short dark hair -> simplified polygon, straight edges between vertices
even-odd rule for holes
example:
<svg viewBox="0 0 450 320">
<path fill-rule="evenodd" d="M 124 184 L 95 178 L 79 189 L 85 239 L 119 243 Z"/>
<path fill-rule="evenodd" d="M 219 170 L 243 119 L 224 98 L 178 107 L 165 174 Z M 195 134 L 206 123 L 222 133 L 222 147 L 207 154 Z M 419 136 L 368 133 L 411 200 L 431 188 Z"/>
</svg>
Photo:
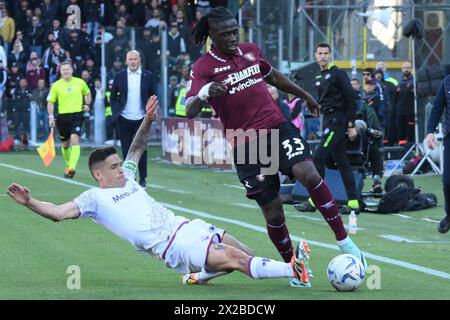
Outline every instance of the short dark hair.
<svg viewBox="0 0 450 320">
<path fill-rule="evenodd" d="M 92 152 L 89 156 L 88 163 L 89 169 L 91 173 L 95 180 L 95 176 L 93 174 L 93 170 L 95 165 L 101 162 L 102 162 L 111 155 L 116 154 L 117 154 L 117 150 L 113 147 L 109 146 L 110 147 L 104 147 L 98 148 Z"/>
<path fill-rule="evenodd" d="M 364 73 L 364 72 L 369 73 L 372 75 L 374 74 L 374 69 L 372 68 L 365 68 L 361 71 Z"/>
<path fill-rule="evenodd" d="M 328 48 L 330 53 L 331 53 L 331 46 L 327 43 L 324 42 L 317 44 L 315 50 L 316 52 L 318 48 Z"/>
<path fill-rule="evenodd" d="M 360 83 L 360 81 L 358 79 L 354 78 L 352 78 L 351 81 L 356 81 L 359 85 Z"/>
</svg>

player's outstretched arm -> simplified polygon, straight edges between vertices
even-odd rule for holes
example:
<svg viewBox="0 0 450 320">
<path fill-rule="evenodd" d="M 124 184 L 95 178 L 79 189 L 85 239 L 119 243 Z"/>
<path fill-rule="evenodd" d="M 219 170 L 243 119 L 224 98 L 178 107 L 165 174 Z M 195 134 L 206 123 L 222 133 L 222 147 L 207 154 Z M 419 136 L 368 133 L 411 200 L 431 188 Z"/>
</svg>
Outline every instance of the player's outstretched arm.
<svg viewBox="0 0 450 320">
<path fill-rule="evenodd" d="M 308 108 L 312 115 L 317 116 L 319 115 L 319 111 L 320 107 L 313 97 L 305 90 L 297 85 L 288 78 L 278 70 L 273 67 L 271 72 L 264 80 L 268 83 L 287 93 L 293 94 L 300 97 L 305 101 Z"/>
<path fill-rule="evenodd" d="M 140 126 L 133 140 L 127 155 L 126 160 L 132 161 L 137 164 L 139 161 L 143 153 L 146 151 L 148 142 L 151 124 L 157 115 L 158 101 L 157 97 L 153 95 L 149 99 L 146 105 L 146 114 L 143 121 Z"/>
<path fill-rule="evenodd" d="M 13 183 L 7 188 L 6 192 L 10 197 L 18 203 L 25 206 L 29 209 L 48 219 L 56 222 L 61 221 L 67 219 L 74 219 L 78 217 L 80 213 L 78 206 L 73 202 L 68 202 L 64 204 L 60 205 L 56 205 L 52 203 L 48 202 L 41 201 L 36 199 L 31 196 L 31 191 L 27 188 L 16 183 Z"/>
</svg>

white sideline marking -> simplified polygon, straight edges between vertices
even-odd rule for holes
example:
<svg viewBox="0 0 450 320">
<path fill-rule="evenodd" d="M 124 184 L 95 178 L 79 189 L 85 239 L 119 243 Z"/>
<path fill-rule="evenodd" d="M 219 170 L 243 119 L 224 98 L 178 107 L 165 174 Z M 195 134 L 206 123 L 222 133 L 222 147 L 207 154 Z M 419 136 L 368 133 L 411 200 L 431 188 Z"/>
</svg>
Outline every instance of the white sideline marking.
<svg viewBox="0 0 450 320">
<path fill-rule="evenodd" d="M 166 187 L 159 185 L 153 184 L 149 184 L 148 187 L 156 189 L 166 189 Z"/>
<path fill-rule="evenodd" d="M 408 269 L 420 272 L 434 276 L 450 280 L 450 273 L 441 271 L 394 259 L 393 259 L 363 251 L 364 255 L 368 258 L 374 260 Z M 244 222 L 237 220 L 212 215 L 207 213 L 178 206 L 162 202 L 159 202 L 163 205 L 170 209 L 171 209 L 214 220 L 222 221 L 266 234 L 267 232 L 265 228 Z M 59 177 L 43 173 L 29 169 L 22 168 L 11 165 L 0 163 L 0 166 L 12 169 L 58 180 L 67 183 L 90 188 L 95 186 L 88 184 Z M 291 236 L 292 240 L 298 241 L 302 240 L 306 240 L 309 244 L 338 251 L 339 249 L 336 245 L 332 245 L 327 243 L 311 240 L 304 239 L 297 236 Z"/>
<path fill-rule="evenodd" d="M 171 188 L 169 189 L 170 188 L 166 189 L 167 191 L 175 193 L 184 194 L 190 194 L 190 192 L 178 189 L 173 189 Z"/>
<path fill-rule="evenodd" d="M 406 215 L 400 214 L 393 214 L 393 215 L 406 219 L 422 220 L 425 221 L 435 223 L 439 223 L 440 221 L 428 218 L 417 218 Z"/>
<path fill-rule="evenodd" d="M 425 218 L 420 219 L 422 220 L 435 223 L 439 223 L 441 221 L 433 220 L 435 219 Z"/>
<path fill-rule="evenodd" d="M 289 212 L 285 212 L 289 214 L 288 217 L 300 218 L 302 219 L 314 221 L 324 221 L 322 222 L 327 223 L 321 218 L 311 217 L 303 215 L 295 214 L 290 214 Z"/>
<path fill-rule="evenodd" d="M 234 188 L 242 190 L 245 190 L 245 188 L 241 186 L 232 185 L 228 184 L 222 184 L 227 187 Z"/>
<path fill-rule="evenodd" d="M 390 240 L 397 242 L 401 242 L 418 244 L 427 243 L 450 243 L 450 241 L 438 241 L 420 240 L 414 240 L 403 237 L 398 236 L 394 235 L 384 234 L 386 235 L 379 235 L 379 237 L 381 237 L 385 239 Z"/>
<path fill-rule="evenodd" d="M 402 214 L 393 214 L 396 216 L 407 219 L 412 219 L 412 217 Z"/>
<path fill-rule="evenodd" d="M 236 203 L 233 205 L 245 208 L 254 209 L 259 209 L 259 207 L 255 205 L 243 203 Z"/>
</svg>

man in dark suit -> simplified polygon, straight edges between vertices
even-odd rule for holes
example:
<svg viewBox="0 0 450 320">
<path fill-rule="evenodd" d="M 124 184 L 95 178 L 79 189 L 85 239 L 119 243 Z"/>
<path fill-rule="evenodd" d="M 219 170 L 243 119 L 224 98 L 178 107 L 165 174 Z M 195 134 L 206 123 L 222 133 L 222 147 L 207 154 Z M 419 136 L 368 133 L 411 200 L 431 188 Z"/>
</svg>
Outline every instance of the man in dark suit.
<svg viewBox="0 0 450 320">
<path fill-rule="evenodd" d="M 127 69 L 119 72 L 115 74 L 111 94 L 112 121 L 116 121 L 123 155 L 125 159 L 133 139 L 142 122 L 145 115 L 145 106 L 150 96 L 155 94 L 155 89 L 154 77 L 151 72 L 141 68 L 141 60 L 140 53 L 134 49 L 128 52 L 126 57 Z M 139 183 L 142 187 L 146 188 L 147 166 L 147 152 L 145 151 L 139 162 Z"/>
</svg>

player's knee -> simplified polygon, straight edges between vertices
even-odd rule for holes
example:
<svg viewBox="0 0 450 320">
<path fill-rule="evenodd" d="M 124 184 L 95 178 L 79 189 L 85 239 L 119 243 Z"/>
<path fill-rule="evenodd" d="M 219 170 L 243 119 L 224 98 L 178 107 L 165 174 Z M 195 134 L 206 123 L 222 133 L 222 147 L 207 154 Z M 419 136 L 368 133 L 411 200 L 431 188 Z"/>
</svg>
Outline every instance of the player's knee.
<svg viewBox="0 0 450 320">
<path fill-rule="evenodd" d="M 304 186 L 308 189 L 311 189 L 315 187 L 319 183 L 322 178 L 321 177 L 315 168 L 313 163 L 309 161 L 310 162 L 305 162 L 294 168 L 293 167 L 293 172 L 295 176 L 303 186 Z"/>
</svg>

